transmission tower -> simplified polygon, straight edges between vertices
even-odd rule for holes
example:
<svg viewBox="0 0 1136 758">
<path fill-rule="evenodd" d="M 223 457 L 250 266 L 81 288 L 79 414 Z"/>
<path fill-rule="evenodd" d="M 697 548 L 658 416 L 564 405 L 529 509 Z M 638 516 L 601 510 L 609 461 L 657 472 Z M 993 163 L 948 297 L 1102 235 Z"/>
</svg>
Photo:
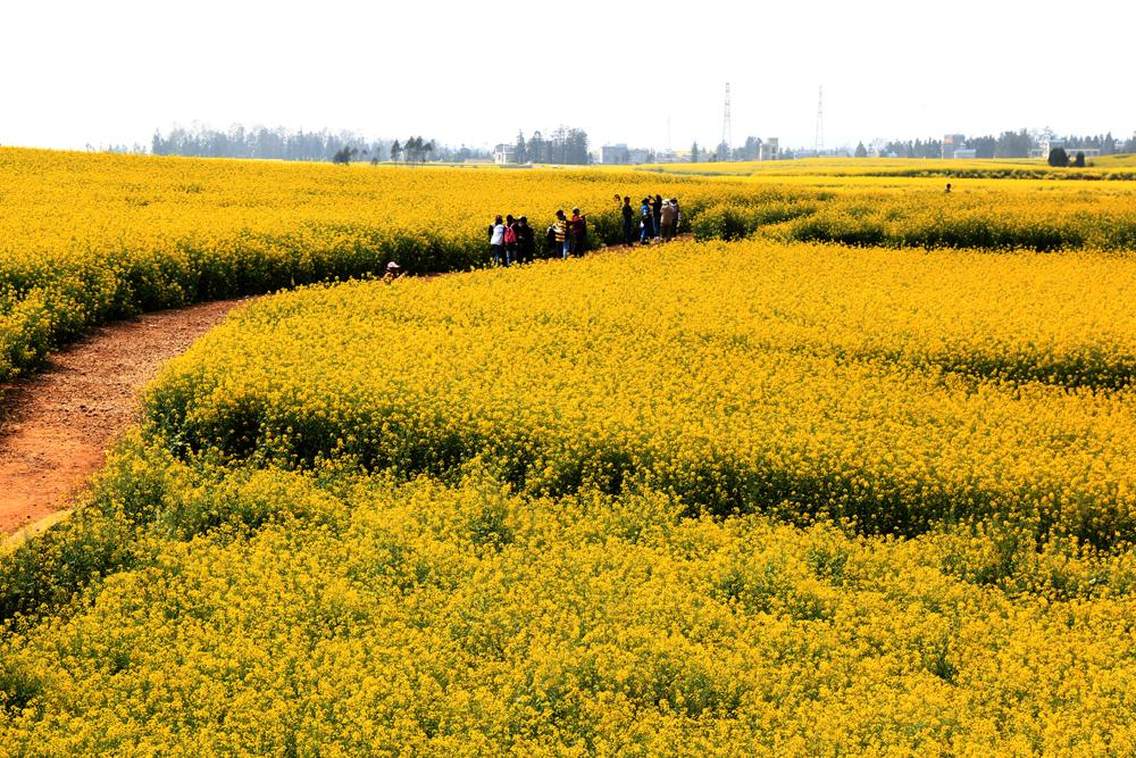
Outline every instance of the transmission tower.
<svg viewBox="0 0 1136 758">
<path fill-rule="evenodd" d="M 722 143 L 728 150 L 732 148 L 731 100 L 730 85 L 728 81 L 725 85 L 725 98 L 723 124 Z"/>
<path fill-rule="evenodd" d="M 815 150 L 818 157 L 823 150 L 824 146 L 823 111 L 823 84 L 818 88 L 818 102 L 816 120 Z"/>
</svg>

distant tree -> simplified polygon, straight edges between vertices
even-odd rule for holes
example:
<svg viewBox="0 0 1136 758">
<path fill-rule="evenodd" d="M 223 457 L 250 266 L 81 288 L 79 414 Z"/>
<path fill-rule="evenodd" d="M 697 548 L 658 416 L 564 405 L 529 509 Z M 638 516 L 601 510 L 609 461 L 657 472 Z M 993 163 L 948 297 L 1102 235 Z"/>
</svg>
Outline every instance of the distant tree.
<svg viewBox="0 0 1136 758">
<path fill-rule="evenodd" d="M 391 146 L 390 151 L 391 160 L 397 162 L 403 154 L 403 149 L 398 140 L 396 139 Z"/>
<path fill-rule="evenodd" d="M 1048 164 L 1052 167 L 1065 167 L 1069 166 L 1070 161 L 1067 153 L 1065 149 L 1061 147 L 1057 147 L 1052 149 L 1051 150 L 1048 159 Z"/>
<path fill-rule="evenodd" d="M 1086 159 L 1084 151 L 1078 151 L 1075 156 L 1073 165 L 1078 168 L 1084 168 L 1086 164 Z"/>
<path fill-rule="evenodd" d="M 868 154 L 867 150 L 863 142 L 860 142 L 857 147 L 855 151 L 855 158 L 866 158 Z"/>
<path fill-rule="evenodd" d="M 524 136 L 522 131 L 518 131 L 517 139 L 514 150 L 514 159 L 516 163 L 522 164 L 528 162 L 528 152 Z"/>
<path fill-rule="evenodd" d="M 533 163 L 549 163 L 547 155 L 547 144 L 539 130 L 533 132 L 527 146 L 528 160 Z"/>
<path fill-rule="evenodd" d="M 590 157 L 588 151 L 588 137 L 586 133 L 583 129 L 573 128 L 568 130 L 565 154 L 565 163 L 575 165 L 587 165 L 590 161 Z"/>
<path fill-rule="evenodd" d="M 999 158 L 1023 158 L 1028 156 L 1036 144 L 1035 140 L 1025 128 L 1017 132 L 1005 131 L 997 138 L 994 155 Z"/>
<path fill-rule="evenodd" d="M 691 153 L 691 162 L 695 163 L 699 162 L 700 158 L 700 150 L 697 142 L 696 141 L 692 144 Z"/>
<path fill-rule="evenodd" d="M 760 151 L 761 139 L 751 136 L 746 139 L 744 146 L 740 149 L 740 159 L 749 161 L 756 160 L 760 155 Z"/>
<path fill-rule="evenodd" d="M 334 153 L 332 157 L 332 163 L 347 165 L 358 152 L 357 148 L 344 146 Z"/>
<path fill-rule="evenodd" d="M 994 157 L 997 150 L 998 139 L 991 135 L 968 138 L 965 142 L 966 148 L 975 150 L 976 158 L 989 159 Z"/>
</svg>

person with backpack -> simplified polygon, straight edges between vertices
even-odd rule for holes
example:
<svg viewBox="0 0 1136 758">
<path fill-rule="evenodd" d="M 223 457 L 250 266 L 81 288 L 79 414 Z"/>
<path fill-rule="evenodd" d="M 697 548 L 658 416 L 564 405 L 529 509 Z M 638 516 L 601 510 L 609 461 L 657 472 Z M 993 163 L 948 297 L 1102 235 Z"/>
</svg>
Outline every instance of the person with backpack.
<svg viewBox="0 0 1136 758">
<path fill-rule="evenodd" d="M 640 244 L 646 245 L 654 237 L 653 222 L 653 215 L 649 198 L 643 198 L 640 208 Z"/>
<path fill-rule="evenodd" d="M 491 259 L 496 265 L 501 265 L 505 254 L 505 227 L 501 216 L 497 215 L 489 230 Z"/>
<path fill-rule="evenodd" d="M 633 244 L 634 240 L 634 210 L 632 209 L 629 196 L 624 196 L 621 211 L 623 228 L 624 242 L 625 246 L 629 246 Z"/>
<path fill-rule="evenodd" d="M 534 231 L 529 224 L 526 216 L 521 216 L 516 223 L 517 257 L 517 263 L 530 263 L 533 261 L 535 249 L 535 240 Z"/>
<path fill-rule="evenodd" d="M 587 243 L 586 230 L 586 216 L 582 215 L 579 208 L 574 208 L 572 217 L 570 221 L 570 237 L 572 254 L 576 256 L 582 256 L 585 252 Z"/>
<path fill-rule="evenodd" d="M 504 265 L 508 266 L 516 260 L 517 248 L 517 236 L 515 226 L 516 222 L 513 216 L 510 214 L 506 216 L 506 221 L 504 235 L 504 244 L 505 252 Z"/>
<path fill-rule="evenodd" d="M 555 241 L 557 248 L 553 250 L 559 253 L 562 259 L 567 259 L 571 251 L 571 245 L 569 233 L 569 222 L 564 211 L 561 209 L 556 212 L 556 219 L 553 224 L 555 231 Z"/>
</svg>

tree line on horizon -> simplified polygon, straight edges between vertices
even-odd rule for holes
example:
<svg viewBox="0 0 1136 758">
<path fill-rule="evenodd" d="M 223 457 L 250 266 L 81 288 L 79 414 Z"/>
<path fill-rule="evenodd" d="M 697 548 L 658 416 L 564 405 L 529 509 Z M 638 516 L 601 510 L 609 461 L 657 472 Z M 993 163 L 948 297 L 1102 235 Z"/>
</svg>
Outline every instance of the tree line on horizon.
<svg viewBox="0 0 1136 758">
<path fill-rule="evenodd" d="M 165 135 L 156 130 L 151 141 L 150 152 L 155 155 L 173 155 L 191 157 L 255 158 L 294 161 L 328 161 L 343 163 L 359 160 L 367 160 L 375 163 L 393 160 L 411 162 L 440 161 L 459 162 L 490 157 L 487 151 L 467 147 L 451 148 L 420 136 L 413 136 L 405 140 L 369 140 L 353 132 L 305 131 L 291 131 L 281 127 L 273 129 L 258 127 L 249 129 L 237 124 L 227 131 L 199 127 L 193 129 L 175 128 Z"/>
<path fill-rule="evenodd" d="M 1005 131 L 998 135 L 988 135 L 966 138 L 956 149 L 975 149 L 975 157 L 981 159 L 1008 158 L 1025 158 L 1030 156 L 1031 151 L 1040 148 L 1043 139 L 1061 140 L 1066 151 L 1073 152 L 1086 149 L 1098 149 L 1102 155 L 1122 153 L 1136 153 L 1136 134 L 1126 140 L 1118 139 L 1111 134 L 1079 136 L 1071 135 L 1060 137 L 1049 132 L 1038 133 L 1023 129 L 1017 131 Z M 931 138 L 927 140 L 890 141 L 884 145 L 881 154 L 903 158 L 943 158 L 943 140 Z M 868 152 L 862 141 L 855 150 L 855 157 L 866 157 Z"/>
<path fill-rule="evenodd" d="M 529 139 L 525 139 L 523 131 L 519 132 L 516 141 L 513 146 L 515 163 L 532 163 L 582 165 L 590 163 L 590 156 L 588 150 L 589 142 L 586 130 L 561 126 L 545 138 L 539 130 L 533 132 Z"/>
</svg>

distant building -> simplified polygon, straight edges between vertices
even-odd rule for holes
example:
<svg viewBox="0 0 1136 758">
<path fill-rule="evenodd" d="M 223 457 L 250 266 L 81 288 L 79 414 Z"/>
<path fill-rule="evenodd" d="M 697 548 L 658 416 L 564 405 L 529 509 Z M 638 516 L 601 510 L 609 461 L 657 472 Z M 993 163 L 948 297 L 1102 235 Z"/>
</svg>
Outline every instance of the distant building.
<svg viewBox="0 0 1136 758">
<path fill-rule="evenodd" d="M 516 163 L 515 145 L 511 144 L 499 144 L 494 147 L 493 156 L 494 162 L 499 165 Z"/>
<path fill-rule="evenodd" d="M 650 162 L 652 159 L 652 153 L 650 150 L 641 148 L 633 148 L 628 151 L 628 163 L 633 164 L 642 164 Z"/>
<path fill-rule="evenodd" d="M 601 148 L 601 162 L 604 164 L 625 165 L 630 163 L 630 152 L 626 144 L 621 143 L 613 145 L 606 145 Z"/>
<path fill-rule="evenodd" d="M 948 134 L 943 137 L 941 153 L 941 157 L 945 159 L 955 158 L 956 151 L 965 149 L 965 143 L 966 139 L 965 135 L 959 134 Z"/>
<path fill-rule="evenodd" d="M 1066 140 L 1054 137 L 1042 136 L 1037 147 L 1030 150 L 1029 157 L 1037 159 L 1048 159 L 1052 150 L 1059 148 L 1065 149 L 1070 159 L 1074 159 L 1078 153 L 1083 153 L 1086 158 L 1095 158 L 1101 156 L 1101 150 L 1097 148 L 1082 148 L 1070 146 Z"/>
<path fill-rule="evenodd" d="M 763 161 L 780 159 L 781 153 L 779 143 L 779 138 L 773 137 L 759 142 L 758 149 L 758 160 Z"/>
<path fill-rule="evenodd" d="M 977 149 L 956 149 L 954 152 L 952 157 L 956 159 L 975 159 L 977 156 Z"/>
</svg>

